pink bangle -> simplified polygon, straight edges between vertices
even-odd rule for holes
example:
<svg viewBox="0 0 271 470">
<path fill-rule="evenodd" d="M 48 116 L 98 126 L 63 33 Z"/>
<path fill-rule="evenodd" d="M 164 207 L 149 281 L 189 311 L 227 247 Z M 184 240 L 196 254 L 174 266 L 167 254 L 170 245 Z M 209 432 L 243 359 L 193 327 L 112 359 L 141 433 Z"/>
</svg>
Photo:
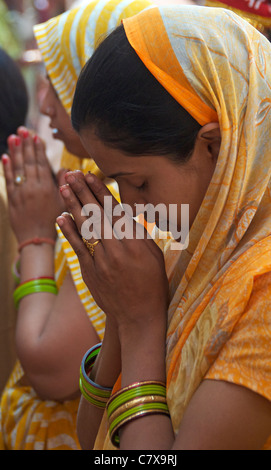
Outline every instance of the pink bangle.
<svg viewBox="0 0 271 470">
<path fill-rule="evenodd" d="M 47 244 L 49 244 L 55 246 L 55 240 L 47 238 L 41 238 L 35 237 L 35 238 L 28 240 L 20 244 L 18 248 L 18 251 L 21 252 L 21 251 L 24 247 L 32 244 L 36 245 L 40 245 L 44 243 Z"/>
</svg>

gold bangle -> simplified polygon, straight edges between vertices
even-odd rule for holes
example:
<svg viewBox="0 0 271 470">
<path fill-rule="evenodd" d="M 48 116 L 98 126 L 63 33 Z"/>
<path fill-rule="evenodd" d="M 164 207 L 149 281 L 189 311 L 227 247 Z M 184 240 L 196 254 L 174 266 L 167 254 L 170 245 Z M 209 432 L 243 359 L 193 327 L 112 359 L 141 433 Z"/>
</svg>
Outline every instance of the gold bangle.
<svg viewBox="0 0 271 470">
<path fill-rule="evenodd" d="M 166 416 L 170 416 L 169 410 L 153 409 L 149 409 L 147 410 L 141 410 L 132 414 L 131 416 L 127 417 L 122 420 L 115 426 L 111 429 L 110 434 L 110 439 L 112 443 L 115 447 L 119 447 L 119 438 L 118 433 L 119 431 L 122 427 L 130 422 L 143 417 L 150 415 L 163 414 Z"/>
<path fill-rule="evenodd" d="M 106 405 L 108 401 L 108 397 L 102 397 L 94 394 L 89 391 L 82 380 L 81 381 L 81 392 L 83 388 L 83 390 L 85 394 L 86 395 L 90 398 L 93 398 L 95 400 L 105 404 Z"/>
<path fill-rule="evenodd" d="M 109 419 L 109 425 L 124 412 L 139 405 L 148 403 L 152 403 L 157 402 L 166 404 L 167 402 L 166 398 L 164 397 L 153 395 L 148 395 L 150 396 L 146 396 L 135 398 L 118 407 L 111 415 Z"/>
<path fill-rule="evenodd" d="M 150 385 L 157 385 L 161 386 L 166 387 L 166 385 L 164 382 L 156 381 L 146 381 L 142 382 L 138 382 L 130 385 L 126 387 L 122 388 L 117 392 L 112 395 L 108 403 L 108 405 L 115 399 L 120 395 L 126 392 L 139 387 Z"/>
</svg>

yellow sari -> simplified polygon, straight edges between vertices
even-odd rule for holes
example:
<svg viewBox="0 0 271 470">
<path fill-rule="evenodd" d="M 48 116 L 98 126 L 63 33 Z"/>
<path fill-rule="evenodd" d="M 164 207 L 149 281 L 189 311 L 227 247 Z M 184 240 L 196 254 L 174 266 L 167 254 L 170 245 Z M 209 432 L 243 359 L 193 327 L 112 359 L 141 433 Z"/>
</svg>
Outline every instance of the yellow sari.
<svg viewBox="0 0 271 470">
<path fill-rule="evenodd" d="M 222 136 L 221 148 L 215 172 L 199 212 L 190 231 L 189 247 L 180 253 L 168 249 L 165 258 L 170 285 L 171 301 L 168 312 L 167 353 L 166 361 L 167 375 L 167 398 L 174 431 L 178 433 L 184 413 L 200 383 L 205 379 L 228 381 L 246 387 L 271 400 L 271 152 L 271 130 L 270 123 L 271 101 L 271 46 L 267 39 L 248 23 L 228 10 L 195 6 L 151 9 L 123 22 L 128 39 L 142 61 L 164 88 L 202 125 L 214 121 L 219 122 Z M 96 443 L 96 449 L 110 449 L 105 415 Z M 264 448 L 271 449 L 271 437 Z"/>
<path fill-rule="evenodd" d="M 94 0 L 86 6 L 72 10 L 50 20 L 46 23 L 35 27 L 35 33 L 38 44 L 43 56 L 47 71 L 58 94 L 66 110 L 69 114 L 76 82 L 82 67 L 86 61 L 92 54 L 99 37 L 107 33 L 118 25 L 122 19 L 137 13 L 152 4 L 147 0 Z M 76 416 L 79 403 L 79 399 L 63 403 L 41 400 L 31 387 L 22 386 L 20 381 L 25 373 L 18 361 L 13 371 L 1 398 L 0 415 L 0 450 L 76 450 L 80 448 L 76 433 Z M 78 260 L 74 252 L 59 230 L 59 236 L 55 254 L 55 277 L 59 288 L 69 270 L 71 274 L 80 299 L 90 319 L 100 338 L 103 338 L 105 323 L 105 315 L 97 306 L 83 281 Z M 89 160 L 81 164 L 79 159 L 66 153 L 61 164 L 65 167 L 86 169 L 99 174 L 99 170 L 93 162 Z M 118 196 L 111 185 L 111 191 Z"/>
</svg>

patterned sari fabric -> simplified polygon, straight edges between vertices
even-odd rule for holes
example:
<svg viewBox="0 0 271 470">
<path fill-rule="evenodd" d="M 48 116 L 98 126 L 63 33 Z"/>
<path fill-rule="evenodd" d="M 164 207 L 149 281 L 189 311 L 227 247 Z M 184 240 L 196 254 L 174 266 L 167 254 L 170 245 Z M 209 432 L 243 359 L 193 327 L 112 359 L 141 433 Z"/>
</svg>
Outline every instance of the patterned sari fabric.
<svg viewBox="0 0 271 470">
<path fill-rule="evenodd" d="M 78 76 L 83 65 L 92 54 L 96 43 L 102 35 L 106 34 L 120 23 L 121 19 L 137 13 L 152 5 L 148 0 L 97 0 L 84 7 L 69 11 L 35 28 L 38 43 L 43 55 L 47 71 L 58 94 L 67 112 L 69 113 Z M 76 435 L 76 415 L 80 399 L 63 403 L 41 400 L 32 388 L 23 386 L 22 381 L 24 373 L 21 365 L 17 363 L 4 391 L 1 398 L 0 417 L 0 449 L 15 450 L 66 450 L 81 449 Z M 61 286 L 69 269 L 79 296 L 89 318 L 101 339 L 103 338 L 105 323 L 105 315 L 97 306 L 83 281 L 77 257 L 62 233 L 58 230 L 59 239 L 57 244 L 55 256 L 55 276 L 58 286 Z M 83 164 L 82 168 L 99 174 L 99 170 L 92 161 Z M 71 158 L 68 163 L 68 168 L 79 168 L 79 159 Z M 114 196 L 118 197 L 114 187 L 110 184 L 110 189 Z"/>
<path fill-rule="evenodd" d="M 222 136 L 221 147 L 215 172 L 199 212 L 190 231 L 189 247 L 180 253 L 169 249 L 165 255 L 170 287 L 171 301 L 168 313 L 167 354 L 167 398 L 174 430 L 177 435 L 185 411 L 195 391 L 204 379 L 222 380 L 246 387 L 271 401 L 271 181 L 270 123 L 271 101 L 271 46 L 267 39 L 243 19 L 228 10 L 195 6 L 182 6 L 171 8 L 154 8 L 123 22 L 130 43 L 146 66 L 167 91 L 202 125 L 214 121 L 219 122 Z M 110 448 L 105 418 L 96 441 L 96 449 Z M 264 448 L 271 449 L 270 438 Z"/>
</svg>

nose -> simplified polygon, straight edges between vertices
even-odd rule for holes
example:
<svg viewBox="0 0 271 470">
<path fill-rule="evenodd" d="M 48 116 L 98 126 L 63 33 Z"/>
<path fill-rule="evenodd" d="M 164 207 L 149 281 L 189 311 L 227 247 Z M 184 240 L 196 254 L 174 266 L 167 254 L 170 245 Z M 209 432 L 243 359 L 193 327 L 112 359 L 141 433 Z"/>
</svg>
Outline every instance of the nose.
<svg viewBox="0 0 271 470">
<path fill-rule="evenodd" d="M 55 109 L 51 102 L 50 97 L 49 87 L 45 87 L 40 93 L 39 98 L 39 108 L 41 113 L 51 118 L 53 117 L 55 113 Z"/>
</svg>

